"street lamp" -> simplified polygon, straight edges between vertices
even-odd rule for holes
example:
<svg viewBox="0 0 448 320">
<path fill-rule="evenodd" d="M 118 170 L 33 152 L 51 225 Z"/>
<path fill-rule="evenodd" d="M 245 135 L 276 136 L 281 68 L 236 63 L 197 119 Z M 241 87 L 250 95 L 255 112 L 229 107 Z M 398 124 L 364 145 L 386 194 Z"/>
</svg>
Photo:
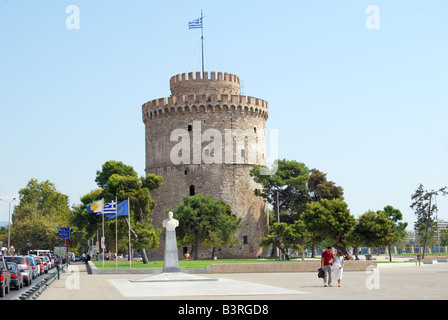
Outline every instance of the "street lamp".
<svg viewBox="0 0 448 320">
<path fill-rule="evenodd" d="M 10 231 L 11 215 L 11 203 L 17 199 L 15 198 L 14 197 L 11 201 L 7 201 L 2 199 L 0 199 L 0 201 L 8 202 L 9 204 L 9 212 L 8 229 L 8 246 L 7 248 L 9 253 L 10 247 Z"/>
</svg>

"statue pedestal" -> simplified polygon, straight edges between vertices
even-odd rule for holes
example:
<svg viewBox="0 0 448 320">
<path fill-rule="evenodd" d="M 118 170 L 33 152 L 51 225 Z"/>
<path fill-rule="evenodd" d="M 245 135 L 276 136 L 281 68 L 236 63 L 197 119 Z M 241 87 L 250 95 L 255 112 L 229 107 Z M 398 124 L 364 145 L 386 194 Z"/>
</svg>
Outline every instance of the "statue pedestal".
<svg viewBox="0 0 448 320">
<path fill-rule="evenodd" d="M 176 236 L 175 230 L 170 231 L 168 229 L 166 232 L 165 244 L 164 261 L 163 273 L 168 272 L 166 273 L 173 272 L 180 272 L 180 270 L 178 258 L 178 252 Z"/>
</svg>

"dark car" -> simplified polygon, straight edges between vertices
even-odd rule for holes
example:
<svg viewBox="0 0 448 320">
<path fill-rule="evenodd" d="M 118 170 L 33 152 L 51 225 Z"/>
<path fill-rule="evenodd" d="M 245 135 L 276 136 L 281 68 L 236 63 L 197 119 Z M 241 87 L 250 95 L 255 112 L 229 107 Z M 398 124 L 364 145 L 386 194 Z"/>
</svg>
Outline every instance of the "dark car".
<svg viewBox="0 0 448 320">
<path fill-rule="evenodd" d="M 24 285 L 24 281 L 23 276 L 19 269 L 17 264 L 13 262 L 7 262 L 7 265 L 9 269 L 11 278 L 11 286 L 14 286 L 16 290 L 20 290 L 23 286 Z"/>
<path fill-rule="evenodd" d="M 11 276 L 8 269 L 6 262 L 3 256 L 0 256 L 0 297 L 4 297 L 5 295 L 9 293 L 11 284 Z"/>
<path fill-rule="evenodd" d="M 54 254 L 55 264 L 62 264 L 62 259 L 60 255 L 56 254 Z"/>
<path fill-rule="evenodd" d="M 26 257 L 22 256 L 5 256 L 5 260 L 7 263 L 11 262 L 16 263 L 19 270 L 22 275 L 24 284 L 27 286 L 31 285 L 33 277 L 32 274 L 32 266 L 30 261 L 27 261 Z"/>
</svg>

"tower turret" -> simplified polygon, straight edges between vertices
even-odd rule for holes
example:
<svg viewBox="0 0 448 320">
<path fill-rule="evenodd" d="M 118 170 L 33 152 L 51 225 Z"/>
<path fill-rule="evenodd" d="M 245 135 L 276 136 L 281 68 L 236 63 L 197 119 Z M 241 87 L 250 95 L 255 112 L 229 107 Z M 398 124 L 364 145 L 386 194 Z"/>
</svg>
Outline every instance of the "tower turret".
<svg viewBox="0 0 448 320">
<path fill-rule="evenodd" d="M 254 195 L 254 190 L 259 187 L 248 174 L 253 165 L 266 165 L 266 121 L 268 117 L 268 103 L 261 99 L 239 95 L 239 78 L 233 74 L 217 72 L 205 73 L 196 72 L 196 77 L 191 73 L 173 76 L 170 80 L 171 97 L 149 101 L 142 106 L 142 113 L 146 138 L 146 173 L 163 176 L 164 182 L 161 188 L 152 192 L 152 196 L 157 202 L 153 217 L 153 222 L 156 228 L 161 228 L 166 209 L 173 211 L 184 196 L 200 193 L 209 195 L 216 199 L 222 199 L 229 204 L 235 214 L 243 219 L 242 227 L 237 233 L 242 245 L 231 248 L 217 248 L 218 257 L 258 256 L 262 251 L 257 245 L 259 237 L 268 234 L 268 211 L 266 201 Z M 163 257 L 162 252 L 157 250 L 151 253 L 151 260 Z M 210 256 L 210 248 L 199 248 L 204 256 Z"/>
</svg>

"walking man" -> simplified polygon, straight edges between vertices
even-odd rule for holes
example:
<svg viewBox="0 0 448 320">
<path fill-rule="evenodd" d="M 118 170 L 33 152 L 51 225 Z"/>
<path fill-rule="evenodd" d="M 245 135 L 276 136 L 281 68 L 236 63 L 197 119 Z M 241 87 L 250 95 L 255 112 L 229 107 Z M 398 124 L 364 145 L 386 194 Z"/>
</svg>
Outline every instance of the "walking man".
<svg viewBox="0 0 448 320">
<path fill-rule="evenodd" d="M 335 257 L 331 251 L 332 246 L 328 246 L 326 251 L 323 251 L 321 257 L 321 267 L 324 271 L 324 280 L 323 278 L 324 283 L 324 287 L 330 286 L 331 288 L 332 276 L 332 268 L 331 270 L 332 265 L 335 261 Z"/>
</svg>

